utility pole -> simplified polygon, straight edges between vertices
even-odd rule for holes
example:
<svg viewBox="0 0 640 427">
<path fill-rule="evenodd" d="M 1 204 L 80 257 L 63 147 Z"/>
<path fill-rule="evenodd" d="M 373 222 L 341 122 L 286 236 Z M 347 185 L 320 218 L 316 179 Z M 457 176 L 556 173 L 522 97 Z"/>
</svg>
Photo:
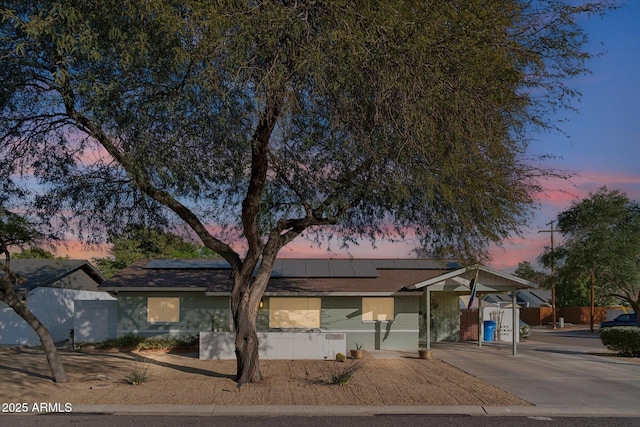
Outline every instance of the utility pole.
<svg viewBox="0 0 640 427">
<path fill-rule="evenodd" d="M 555 265 L 554 242 L 554 227 L 555 219 L 545 225 L 550 225 L 550 230 L 539 230 L 538 233 L 546 232 L 550 232 L 551 242 L 551 280 L 552 302 L 552 328 L 556 330 L 556 303 L 555 280 Z"/>
</svg>

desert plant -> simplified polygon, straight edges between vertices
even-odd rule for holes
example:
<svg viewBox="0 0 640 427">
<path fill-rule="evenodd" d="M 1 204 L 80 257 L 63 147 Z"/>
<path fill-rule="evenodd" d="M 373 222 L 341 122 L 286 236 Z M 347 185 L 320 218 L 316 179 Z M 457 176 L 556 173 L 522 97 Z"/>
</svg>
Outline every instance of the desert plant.
<svg viewBox="0 0 640 427">
<path fill-rule="evenodd" d="M 330 384 L 342 386 L 348 383 L 353 376 L 362 366 L 358 363 L 351 363 L 345 366 L 332 363 L 330 369 L 326 374 L 327 378 L 327 382 Z"/>
<path fill-rule="evenodd" d="M 136 363 L 133 370 L 130 374 L 125 377 L 125 381 L 130 385 L 139 385 L 147 381 L 148 377 L 148 373 L 149 367 L 146 363 L 142 368 Z"/>
<path fill-rule="evenodd" d="M 346 355 L 342 353 L 337 353 L 336 356 L 336 361 L 341 362 L 345 362 L 347 359 Z"/>
<path fill-rule="evenodd" d="M 618 327 L 612 327 L 599 330 L 599 335 L 602 342 L 608 349 L 615 351 L 623 355 L 634 356 L 640 356 L 640 327 L 632 326 L 622 326 Z"/>
</svg>

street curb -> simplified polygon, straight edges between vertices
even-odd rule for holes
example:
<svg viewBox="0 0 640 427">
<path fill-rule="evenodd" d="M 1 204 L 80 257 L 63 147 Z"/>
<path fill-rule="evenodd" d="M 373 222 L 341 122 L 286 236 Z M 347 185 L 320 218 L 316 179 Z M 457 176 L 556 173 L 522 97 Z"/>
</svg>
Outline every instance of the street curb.
<svg viewBox="0 0 640 427">
<path fill-rule="evenodd" d="M 239 405 L 154 405 L 73 405 L 73 413 L 82 414 L 143 415 L 223 416 L 244 416 L 248 417 L 259 416 L 365 416 L 388 415 L 455 415 L 478 416 L 544 416 L 567 417 L 640 417 L 640 410 L 630 410 L 622 408 L 564 407 L 536 406 L 475 406 L 471 405 L 449 406 L 345 406 L 336 405 L 328 406 L 296 405 L 276 406 L 259 405 L 255 406 Z"/>
</svg>

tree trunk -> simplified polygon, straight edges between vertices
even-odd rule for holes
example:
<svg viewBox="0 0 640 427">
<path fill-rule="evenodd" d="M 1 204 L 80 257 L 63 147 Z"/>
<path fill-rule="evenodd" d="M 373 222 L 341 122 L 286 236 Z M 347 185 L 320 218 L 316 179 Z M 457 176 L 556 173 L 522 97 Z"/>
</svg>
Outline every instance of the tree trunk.
<svg viewBox="0 0 640 427">
<path fill-rule="evenodd" d="M 13 289 L 11 284 L 4 286 L 4 295 L 3 302 L 10 306 L 37 334 L 43 346 L 51 373 L 55 382 L 60 383 L 64 383 L 69 381 L 67 374 L 57 352 L 54 342 L 49 331 L 29 309 L 23 302 L 19 300 Z"/>
<path fill-rule="evenodd" d="M 237 370 L 236 379 L 238 388 L 247 383 L 254 383 L 259 382 L 263 379 L 260 369 L 258 348 L 259 350 L 259 342 L 256 329 L 256 319 L 257 311 L 251 309 L 247 298 L 238 307 L 237 313 L 234 313 L 234 322 L 236 327 L 235 351 L 237 362 Z"/>
</svg>

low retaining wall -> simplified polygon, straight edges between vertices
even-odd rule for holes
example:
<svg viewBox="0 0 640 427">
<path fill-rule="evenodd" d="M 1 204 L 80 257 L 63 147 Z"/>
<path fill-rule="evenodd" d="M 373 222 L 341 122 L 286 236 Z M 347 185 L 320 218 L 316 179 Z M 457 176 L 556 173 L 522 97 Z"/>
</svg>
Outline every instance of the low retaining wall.
<svg viewBox="0 0 640 427">
<path fill-rule="evenodd" d="M 337 353 L 346 353 L 346 334 L 342 333 L 316 332 L 258 332 L 259 346 L 259 358 L 264 359 L 322 359 L 326 358 L 333 359 Z M 200 332 L 199 349 L 199 359 L 204 360 L 218 360 L 235 359 L 235 333 L 223 332 Z"/>
</svg>

